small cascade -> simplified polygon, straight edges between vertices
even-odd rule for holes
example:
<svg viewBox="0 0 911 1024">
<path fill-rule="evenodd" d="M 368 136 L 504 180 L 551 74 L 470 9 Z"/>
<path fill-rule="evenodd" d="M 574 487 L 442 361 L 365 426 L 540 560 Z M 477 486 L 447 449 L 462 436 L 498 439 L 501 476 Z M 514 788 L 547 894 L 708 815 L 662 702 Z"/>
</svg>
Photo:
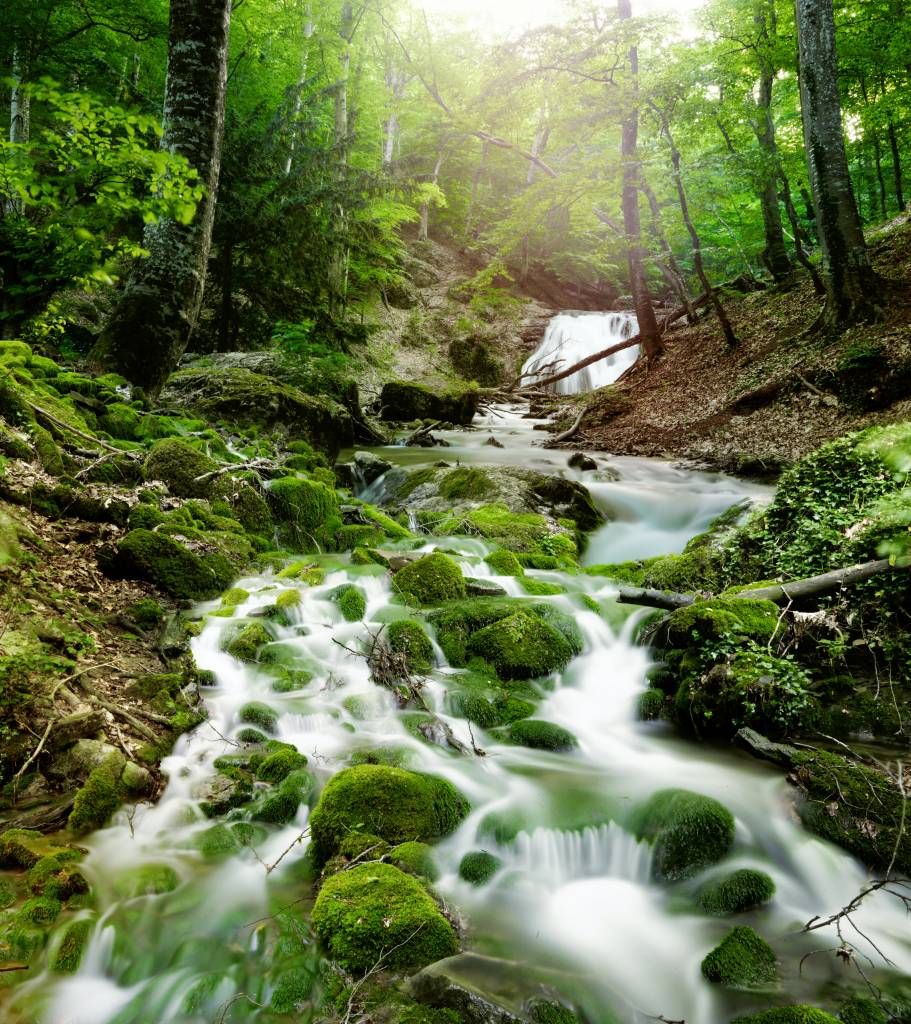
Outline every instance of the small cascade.
<svg viewBox="0 0 911 1024">
<path fill-rule="evenodd" d="M 522 371 L 526 383 L 531 384 L 616 344 L 631 338 L 637 330 L 637 321 L 633 314 L 622 312 L 606 313 L 564 313 L 554 317 L 548 326 L 539 348 L 524 364 Z M 592 391 L 614 382 L 638 358 L 638 346 L 633 346 L 595 363 L 552 385 L 551 389 L 559 394 L 577 394 Z"/>
<path fill-rule="evenodd" d="M 502 852 L 505 864 L 524 873 L 533 874 L 546 885 L 560 886 L 582 878 L 605 877 L 646 884 L 651 874 L 651 848 L 647 843 L 639 842 L 614 821 L 596 827 L 588 826 L 581 830 L 563 830 L 539 827 L 530 832 L 521 832 L 512 845 Z"/>
</svg>

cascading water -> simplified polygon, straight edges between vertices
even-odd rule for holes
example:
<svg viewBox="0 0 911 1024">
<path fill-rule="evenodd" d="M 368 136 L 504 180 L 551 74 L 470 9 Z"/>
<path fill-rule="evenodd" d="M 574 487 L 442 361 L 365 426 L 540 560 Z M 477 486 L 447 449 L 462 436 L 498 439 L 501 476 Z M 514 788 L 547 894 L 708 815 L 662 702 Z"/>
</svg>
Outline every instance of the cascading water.
<svg viewBox="0 0 911 1024">
<path fill-rule="evenodd" d="M 210 719 L 182 738 L 162 767 L 170 780 L 159 804 L 122 810 L 109 827 L 91 837 L 85 867 L 97 896 L 98 911 L 82 911 L 93 930 L 87 955 L 71 977 L 43 970 L 16 991 L 14 1010 L 41 1024 L 180 1024 L 283 1019 L 259 1008 L 277 1005 L 282 969 L 315 973 L 318 953 L 303 926 L 276 942 L 273 926 L 309 896 L 298 875 L 306 845 L 307 807 L 288 826 L 261 828 L 210 856 L 218 834 L 200 810 L 200 788 L 215 776 L 214 759 L 236 750 L 240 707 L 250 700 L 268 704 L 278 716 L 277 734 L 309 757 L 309 768 L 321 783 L 359 751 L 395 747 L 415 770 L 437 773 L 453 782 L 470 801 L 473 810 L 457 831 L 433 848 L 440 876 L 435 888 L 470 926 L 465 953 L 451 965 L 452 974 L 512 1005 L 530 992 L 559 990 L 572 997 L 593 1024 L 638 1024 L 661 1017 L 696 1024 L 724 1024 L 752 1004 L 750 994 L 730 997 L 702 979 L 699 965 L 731 923 L 695 914 L 689 896 L 706 875 L 672 889 L 653 880 L 650 849 L 624 828 L 632 809 L 659 789 L 681 786 L 722 800 L 736 818 L 736 847 L 723 868 L 760 867 L 776 881 L 775 899 L 751 919 L 793 966 L 807 953 L 839 944 L 831 930 L 800 936 L 800 923 L 846 905 L 869 877 L 851 856 L 811 836 L 795 820 L 781 773 L 740 754 L 677 740 L 662 724 L 638 722 L 635 709 L 651 659 L 633 638 L 642 613 L 616 605 L 614 587 L 599 577 L 528 570 L 533 577 L 561 584 L 566 593 L 542 599 L 574 617 L 585 638 L 585 651 L 541 688 L 536 716 L 570 730 L 579 740 L 575 751 L 556 753 L 511 746 L 452 713 L 447 691 L 460 671 L 446 666 L 441 650 L 427 684 L 428 701 L 459 741 L 484 748 L 485 757 L 464 756 L 419 737 L 388 691 L 373 684 L 366 661 L 350 653 L 360 640 L 400 614 L 384 570 L 325 556 L 325 582 L 310 587 L 268 574 L 238 581 L 251 594 L 234 619 L 256 613 L 289 588 L 301 590 L 290 625 L 278 628 L 277 648 L 285 662 L 313 676 L 292 692 L 276 693 L 269 672 L 236 661 L 221 649 L 232 620 L 198 611 L 206 624 L 193 649 L 200 667 L 213 671 L 216 683 L 206 694 Z M 742 498 L 763 498 L 762 489 L 645 460 L 615 459 L 619 481 L 599 481 L 596 473 L 577 475 L 595 488 L 597 501 L 621 517 L 593 538 L 597 556 L 633 558 L 678 550 L 722 509 Z M 465 463 L 496 460 L 565 473 L 563 456 L 532 447 L 531 423 L 502 408 L 474 434 L 448 433 L 447 457 Z M 851 941 L 859 956 L 911 973 L 911 941 L 902 907 L 885 893 L 875 893 L 858 909 Z M 832 956 L 814 956 L 786 978 L 788 996 L 812 1000 L 822 983 L 845 979 Z M 476 537 L 427 540 L 456 553 L 466 575 L 491 577 L 483 558 L 491 546 Z M 477 888 L 459 878 L 462 856 L 480 848 L 500 857 L 501 869 Z M 367 604 L 363 623 L 346 623 L 329 595 L 349 580 L 364 588 Z M 152 865 L 172 874 L 157 896 L 123 884 L 137 868 Z M 489 831 L 491 818 L 515 823 L 514 838 Z M 414 459 L 411 449 L 383 449 L 389 461 Z M 517 579 L 492 576 L 509 594 L 520 594 Z M 505 449 L 484 448 L 483 439 L 494 427 Z M 292 1019 L 319 1020 L 303 1006 Z"/>
<path fill-rule="evenodd" d="M 638 328 L 634 314 L 619 312 L 606 313 L 564 313 L 554 317 L 550 322 L 539 347 L 523 366 L 522 375 L 527 385 L 565 369 L 615 344 L 632 338 Z M 598 389 L 614 382 L 638 358 L 638 346 L 633 346 L 595 363 L 550 386 L 558 394 L 577 394 Z"/>
</svg>

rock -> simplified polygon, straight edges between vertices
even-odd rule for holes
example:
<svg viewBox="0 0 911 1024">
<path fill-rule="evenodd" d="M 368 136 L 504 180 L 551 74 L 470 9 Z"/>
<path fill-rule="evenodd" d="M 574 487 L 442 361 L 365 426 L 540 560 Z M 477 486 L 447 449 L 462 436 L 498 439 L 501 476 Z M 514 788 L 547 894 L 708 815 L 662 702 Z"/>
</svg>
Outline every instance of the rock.
<svg viewBox="0 0 911 1024">
<path fill-rule="evenodd" d="M 431 606 L 464 597 L 466 592 L 464 578 L 458 565 L 446 555 L 440 552 L 433 552 L 408 565 L 397 572 L 393 578 L 393 589 L 409 603 L 419 606 Z"/>
<path fill-rule="evenodd" d="M 483 443 L 487 446 L 496 448 L 501 449 L 505 448 L 505 445 L 492 435 Z"/>
<path fill-rule="evenodd" d="M 502 597 L 507 596 L 507 591 L 500 585 L 486 579 L 480 579 L 468 577 L 465 581 L 466 594 L 471 597 Z"/>
<path fill-rule="evenodd" d="M 217 470 L 217 463 L 187 441 L 176 437 L 161 439 L 153 445 L 143 465 L 144 477 L 150 481 L 160 480 L 166 484 L 171 494 L 180 497 L 207 497 L 212 489 L 212 479 L 201 481 L 197 478 Z"/>
<path fill-rule="evenodd" d="M 706 883 L 698 890 L 696 900 L 701 909 L 713 916 L 724 916 L 748 911 L 767 903 L 773 898 L 775 891 L 775 884 L 769 875 L 764 872 L 752 869 L 742 869 Z"/>
<path fill-rule="evenodd" d="M 427 419 L 461 425 L 470 424 L 477 410 L 478 394 L 474 389 L 469 389 L 438 392 L 414 383 L 400 381 L 385 383 L 379 399 L 380 417 L 385 421 L 408 422 Z"/>
<path fill-rule="evenodd" d="M 489 661 L 503 680 L 528 679 L 547 675 L 564 667 L 574 655 L 573 647 L 561 634 L 537 616 L 522 610 L 473 633 L 468 641 L 467 650 Z"/>
<path fill-rule="evenodd" d="M 577 469 L 581 471 L 592 471 L 598 468 L 597 462 L 591 457 L 582 452 L 577 452 L 570 456 L 568 463 L 569 467 Z"/>
<path fill-rule="evenodd" d="M 121 780 L 126 790 L 132 795 L 149 795 L 154 789 L 154 782 L 151 774 L 148 770 L 132 761 L 128 761 L 123 770 Z"/>
<path fill-rule="evenodd" d="M 366 612 L 366 596 L 363 590 L 354 584 L 348 583 L 335 588 L 329 595 L 330 599 L 338 605 L 344 619 L 349 622 L 355 622 L 363 620 Z"/>
<path fill-rule="evenodd" d="M 45 751 L 61 751 L 75 744 L 83 738 L 95 736 L 104 725 L 104 717 L 101 711 L 93 710 L 70 714 L 57 720 L 45 744 Z"/>
<path fill-rule="evenodd" d="M 94 769 L 104 762 L 107 757 L 117 753 L 117 748 L 104 741 L 93 739 L 80 739 L 52 759 L 47 768 L 47 774 L 53 779 L 85 781 Z M 92 713 L 93 716 L 98 715 L 97 711 Z"/>
<path fill-rule="evenodd" d="M 200 803 L 200 808 L 206 816 L 212 818 L 220 816 L 245 803 L 252 796 L 252 789 L 249 783 L 239 778 L 230 778 L 220 773 L 203 782 L 192 794 Z"/>
<path fill-rule="evenodd" d="M 279 524 L 279 539 L 283 544 L 302 551 L 313 550 L 315 541 L 319 546 L 328 546 L 337 528 L 341 526 L 340 510 L 336 491 L 320 481 L 293 477 L 283 477 L 271 482 L 266 494 L 267 500 L 275 519 Z"/>
<path fill-rule="evenodd" d="M 392 651 L 403 656 L 407 669 L 411 673 L 425 673 L 432 669 L 434 662 L 434 652 L 433 645 L 422 624 L 415 620 L 397 620 L 386 627 L 386 642 Z"/>
<path fill-rule="evenodd" d="M 126 762 L 122 754 L 115 750 L 91 771 L 84 785 L 76 794 L 72 811 L 68 820 L 68 828 L 77 835 L 98 829 L 104 826 L 123 801 L 125 796 L 125 787 L 121 778 Z"/>
<path fill-rule="evenodd" d="M 215 597 L 228 587 L 236 575 L 234 566 L 217 548 L 199 544 L 197 551 L 191 551 L 173 538 L 165 534 L 144 529 L 135 529 L 121 539 L 113 550 L 99 552 L 99 565 L 106 574 L 119 577 L 144 579 L 154 583 L 166 592 L 176 597 L 194 600 L 203 600 Z"/>
<path fill-rule="evenodd" d="M 552 723 L 541 720 L 524 719 L 511 724 L 505 732 L 509 742 L 528 748 L 556 752 L 568 752 L 578 747 L 578 741 L 572 733 Z"/>
<path fill-rule="evenodd" d="M 730 988 L 740 989 L 773 982 L 777 979 L 777 963 L 774 951 L 751 927 L 736 927 L 729 932 L 718 946 L 703 959 L 701 966 L 702 973 L 706 980 Z"/>
<path fill-rule="evenodd" d="M 293 387 L 240 367 L 217 369 L 206 368 L 181 370 L 171 376 L 161 396 L 162 402 L 188 409 L 209 420 L 229 423 L 238 427 L 258 427 L 308 441 L 314 447 L 334 454 L 354 441 L 354 428 L 350 413 L 339 404 L 324 396 L 314 398 Z"/>
<path fill-rule="evenodd" d="M 789 745 L 772 741 L 751 728 L 742 728 L 735 735 L 733 739 L 734 745 L 749 752 L 759 759 L 768 761 L 777 765 L 788 768 L 792 766 L 794 757 L 798 752 L 797 748 Z"/>
<path fill-rule="evenodd" d="M 439 871 L 434 861 L 432 847 L 424 843 L 411 841 L 395 846 L 386 856 L 387 861 L 403 871 L 424 878 L 431 882 L 436 881 L 439 876 Z"/>
<path fill-rule="evenodd" d="M 525 1018 L 517 1015 L 494 1001 L 491 995 L 471 985 L 458 969 L 461 965 L 462 956 L 436 963 L 411 978 L 409 984 L 414 998 L 420 1003 L 437 1008 L 454 1011 L 463 1024 L 523 1024 Z"/>
<path fill-rule="evenodd" d="M 485 885 L 496 873 L 502 865 L 501 859 L 486 851 L 475 851 L 467 854 L 461 859 L 458 870 L 459 876 L 464 880 L 475 886 Z"/>
</svg>

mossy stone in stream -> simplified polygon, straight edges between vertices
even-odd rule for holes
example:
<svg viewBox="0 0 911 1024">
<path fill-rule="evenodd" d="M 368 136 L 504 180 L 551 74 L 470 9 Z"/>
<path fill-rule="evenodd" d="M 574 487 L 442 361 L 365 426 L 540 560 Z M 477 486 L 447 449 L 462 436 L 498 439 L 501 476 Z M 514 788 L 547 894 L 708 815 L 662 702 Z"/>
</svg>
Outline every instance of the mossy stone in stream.
<svg viewBox="0 0 911 1024">
<path fill-rule="evenodd" d="M 76 794 L 72 810 L 68 820 L 68 827 L 76 834 L 83 834 L 103 827 L 125 799 L 125 788 L 121 779 L 126 762 L 122 754 L 116 751 L 107 756 L 89 775 L 84 785 Z"/>
<path fill-rule="evenodd" d="M 361 588 L 348 582 L 336 588 L 331 592 L 330 597 L 338 606 L 344 619 L 349 622 L 361 621 L 364 617 L 366 612 L 366 596 Z"/>
<path fill-rule="evenodd" d="M 519 583 L 523 591 L 530 596 L 555 596 L 565 594 L 566 590 L 560 585 L 526 576 L 520 579 Z"/>
<path fill-rule="evenodd" d="M 0 867 L 7 868 L 12 867 L 31 868 L 44 858 L 60 852 L 60 848 L 53 846 L 44 834 L 36 830 L 22 829 L 8 829 L 0 835 Z"/>
<path fill-rule="evenodd" d="M 298 606 L 302 600 L 302 595 L 300 591 L 296 589 L 288 589 L 278 595 L 275 602 L 276 607 L 283 610 Z"/>
<path fill-rule="evenodd" d="M 638 702 L 638 716 L 641 721 L 652 721 L 660 718 L 666 701 L 666 695 L 662 690 L 654 688 L 649 688 L 639 695 Z"/>
<path fill-rule="evenodd" d="M 458 942 L 454 930 L 420 882 L 391 865 L 371 863 L 357 866 L 332 877 L 324 883 L 313 909 L 312 921 L 331 958 L 345 970 L 359 974 L 369 971 L 382 957 L 385 967 L 394 970 L 412 972 L 458 951 Z"/>
<path fill-rule="evenodd" d="M 319 979 L 318 975 L 313 969 L 306 967 L 296 967 L 282 972 L 275 986 L 270 1000 L 269 1007 L 273 1012 L 284 1015 L 294 1013 L 297 1008 L 311 999 Z"/>
<path fill-rule="evenodd" d="M 802 1004 L 771 1009 L 743 1017 L 736 1018 L 730 1024 L 839 1024 L 838 1019 L 830 1014 L 818 1008 Z"/>
<path fill-rule="evenodd" d="M 279 540 L 293 549 L 305 551 L 325 546 L 333 537 L 336 529 L 341 526 L 338 498 L 334 490 L 322 482 L 296 477 L 283 477 L 272 482 L 267 494 L 267 499 L 274 517 L 278 524 Z"/>
<path fill-rule="evenodd" d="M 432 882 L 437 880 L 439 876 L 439 871 L 433 858 L 433 852 L 431 847 L 425 843 L 410 840 L 395 847 L 387 854 L 387 861 L 397 867 L 404 872 L 422 877 Z"/>
<path fill-rule="evenodd" d="M 393 578 L 393 589 L 403 597 L 408 603 L 419 606 L 431 606 L 465 597 L 465 580 L 457 563 L 441 552 L 433 552 L 400 570 Z"/>
<path fill-rule="evenodd" d="M 464 880 L 475 886 L 482 886 L 493 877 L 503 864 L 500 858 L 486 851 L 474 851 L 467 854 L 461 859 L 458 870 L 459 876 Z"/>
<path fill-rule="evenodd" d="M 504 679 L 527 679 L 547 675 L 564 667 L 573 656 L 573 648 L 562 634 L 535 615 L 522 610 L 472 634 L 467 645 L 467 652 L 480 656 L 494 666 L 499 676 Z"/>
<path fill-rule="evenodd" d="M 634 814 L 633 827 L 638 839 L 645 839 L 653 845 L 653 873 L 658 880 L 671 881 L 688 878 L 720 860 L 729 852 L 734 840 L 735 823 L 732 814 L 721 804 L 712 798 L 681 789 L 666 789 L 656 793 Z"/>
<path fill-rule="evenodd" d="M 268 732 L 275 732 L 278 720 L 277 712 L 262 702 L 254 701 L 243 705 L 238 713 L 238 717 L 241 722 L 255 726 Z M 259 740 L 252 741 L 259 742 Z"/>
<path fill-rule="evenodd" d="M 47 896 L 40 896 L 27 899 L 16 913 L 16 921 L 21 924 L 26 925 L 48 926 L 56 920 L 62 909 L 62 904 L 60 900 Z"/>
<path fill-rule="evenodd" d="M 524 575 L 524 569 L 514 553 L 504 548 L 502 548 L 487 555 L 485 560 L 496 575 L 518 577 Z"/>
<path fill-rule="evenodd" d="M 9 950 L 12 959 L 30 962 L 38 957 L 46 944 L 48 933 L 42 928 L 24 923 L 14 918 L 8 925 L 0 930 L 0 947 L 5 945 Z"/>
<path fill-rule="evenodd" d="M 206 859 L 219 859 L 233 855 L 245 847 L 256 845 L 266 837 L 266 831 L 263 827 L 246 822 L 236 822 L 227 825 L 219 823 L 193 837 L 193 845 Z"/>
<path fill-rule="evenodd" d="M 838 1010 L 838 1017 L 842 1024 L 887 1024 L 889 1019 L 885 1010 L 879 1003 L 873 999 L 858 995 L 852 995 L 840 1003 Z"/>
<path fill-rule="evenodd" d="M 249 599 L 250 595 L 248 591 L 239 587 L 234 587 L 227 591 L 222 595 L 221 602 L 222 606 L 232 608 L 242 604 Z"/>
<path fill-rule="evenodd" d="M 173 891 L 179 885 L 179 875 L 170 865 L 159 863 L 141 865 L 117 878 L 113 889 L 120 899 L 129 899 L 141 896 L 162 895 Z"/>
<path fill-rule="evenodd" d="M 671 614 L 662 630 L 668 647 L 689 647 L 695 639 L 702 643 L 708 638 L 716 639 L 728 635 L 751 639 L 762 644 L 767 644 L 780 628 L 780 609 L 771 601 L 734 598 L 712 598 L 676 610 Z"/>
<path fill-rule="evenodd" d="M 313 790 L 314 780 L 305 770 L 299 769 L 289 773 L 277 786 L 274 790 L 263 796 L 250 810 L 252 819 L 273 824 L 287 824 L 294 820 L 299 807 L 309 796 Z"/>
<path fill-rule="evenodd" d="M 579 1019 L 573 1011 L 559 1003 L 542 1001 L 535 1001 L 529 1008 L 529 1016 L 533 1024 L 579 1024 Z"/>
<path fill-rule="evenodd" d="M 386 641 L 391 650 L 403 656 L 409 673 L 422 673 L 430 671 L 433 666 L 434 656 L 433 646 L 422 625 L 414 620 L 398 620 L 389 624 L 386 629 Z"/>
<path fill-rule="evenodd" d="M 732 929 L 724 938 L 721 943 L 704 958 L 701 965 L 701 971 L 706 980 L 730 988 L 742 988 L 771 983 L 777 979 L 777 962 L 774 950 L 752 928 L 739 926 Z"/>
<path fill-rule="evenodd" d="M 153 445 L 144 463 L 143 469 L 146 480 L 162 480 L 173 495 L 186 498 L 207 497 L 212 489 L 212 478 L 201 480 L 197 479 L 218 469 L 218 464 L 187 441 L 180 438 L 171 437 L 160 440 Z"/>
<path fill-rule="evenodd" d="M 18 893 L 16 887 L 10 878 L 0 878 L 0 910 L 7 909 L 15 903 L 18 897 Z"/>
<path fill-rule="evenodd" d="M 701 887 L 696 897 L 697 904 L 708 914 L 715 916 L 725 916 L 750 910 L 769 902 L 774 897 L 775 885 L 769 874 L 752 869 L 741 869 L 716 880 L 709 881 Z"/>
<path fill-rule="evenodd" d="M 505 730 L 506 737 L 510 743 L 534 749 L 556 752 L 568 752 L 578 747 L 578 740 L 571 732 L 557 725 L 543 720 L 525 719 L 515 722 Z"/>
<path fill-rule="evenodd" d="M 227 653 L 241 661 L 248 663 L 256 662 L 261 648 L 272 641 L 272 636 L 261 622 L 255 621 L 246 625 L 229 636 L 224 648 Z"/>
<path fill-rule="evenodd" d="M 247 744 L 260 744 L 265 742 L 268 738 L 265 734 L 256 728 L 248 727 L 239 730 L 237 734 L 237 740 L 242 743 Z"/>
<path fill-rule="evenodd" d="M 504 691 L 491 698 L 481 694 L 456 694 L 451 701 L 454 709 L 464 718 L 482 728 L 489 729 L 511 724 L 531 716 L 535 710 L 535 705 L 529 701 L 512 696 Z"/>
<path fill-rule="evenodd" d="M 82 855 L 79 851 L 65 849 L 42 858 L 27 872 L 26 881 L 31 892 L 65 901 L 75 895 L 87 893 L 89 889 L 86 879 L 78 869 L 77 865 Z"/>
<path fill-rule="evenodd" d="M 270 754 L 260 763 L 256 771 L 257 780 L 273 783 L 280 783 L 292 772 L 305 767 L 308 762 L 307 757 L 299 752 L 292 745 L 284 746 Z"/>
<path fill-rule="evenodd" d="M 55 972 L 71 974 L 76 972 L 80 965 L 93 928 L 93 921 L 87 918 L 81 918 L 67 924 L 64 928 L 62 936 L 56 948 L 50 968 Z"/>
<path fill-rule="evenodd" d="M 412 840 L 425 841 L 449 835 L 468 813 L 469 804 L 449 781 L 430 775 L 421 774 L 389 766 L 366 764 L 342 770 L 328 782 L 311 817 L 311 833 L 317 861 L 324 862 L 334 854 L 345 834 L 353 829 L 370 832 L 393 844 Z"/>
<path fill-rule="evenodd" d="M 336 531 L 336 545 L 339 551 L 352 551 L 365 548 L 373 548 L 382 543 L 385 535 L 378 527 L 369 525 L 355 524 L 341 527 Z"/>
<path fill-rule="evenodd" d="M 116 573 L 150 581 L 174 597 L 196 600 L 205 600 L 216 596 L 226 589 L 236 575 L 235 567 L 221 551 L 210 551 L 197 555 L 166 534 L 145 529 L 134 529 L 119 541 L 111 567 Z"/>
</svg>

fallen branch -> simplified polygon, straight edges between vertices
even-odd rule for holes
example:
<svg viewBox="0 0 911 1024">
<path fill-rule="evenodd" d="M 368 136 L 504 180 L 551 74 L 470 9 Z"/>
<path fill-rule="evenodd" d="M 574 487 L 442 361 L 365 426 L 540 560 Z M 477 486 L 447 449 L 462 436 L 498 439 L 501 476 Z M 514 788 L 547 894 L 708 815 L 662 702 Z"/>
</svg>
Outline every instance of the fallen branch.
<svg viewBox="0 0 911 1024">
<path fill-rule="evenodd" d="M 578 432 L 581 426 L 583 420 L 589 408 L 586 404 L 582 409 L 573 423 L 569 428 L 554 437 L 549 443 L 549 445 L 556 445 L 567 441 L 573 438 Z"/>
<path fill-rule="evenodd" d="M 617 601 L 621 604 L 632 604 L 672 611 L 693 604 L 695 600 L 694 595 L 669 592 L 654 589 L 620 586 Z"/>
<path fill-rule="evenodd" d="M 137 461 L 139 457 L 109 444 L 103 440 L 82 431 L 61 420 L 42 407 L 25 399 L 22 400 L 36 413 L 60 429 L 73 434 L 118 455 L 124 455 Z"/>
<path fill-rule="evenodd" d="M 223 466 L 194 478 L 194 482 L 204 482 L 235 471 L 257 471 L 261 470 L 278 471 L 274 462 L 267 459 L 261 458 Z"/>
<path fill-rule="evenodd" d="M 582 369 L 624 350 L 639 345 L 642 336 L 638 334 L 633 337 L 610 347 L 580 361 L 570 367 L 542 380 L 536 380 L 530 387 L 537 389 L 542 389 L 568 377 Z M 527 389 L 520 387 L 522 376 L 516 380 L 512 389 L 521 393 L 526 393 Z"/>
</svg>

